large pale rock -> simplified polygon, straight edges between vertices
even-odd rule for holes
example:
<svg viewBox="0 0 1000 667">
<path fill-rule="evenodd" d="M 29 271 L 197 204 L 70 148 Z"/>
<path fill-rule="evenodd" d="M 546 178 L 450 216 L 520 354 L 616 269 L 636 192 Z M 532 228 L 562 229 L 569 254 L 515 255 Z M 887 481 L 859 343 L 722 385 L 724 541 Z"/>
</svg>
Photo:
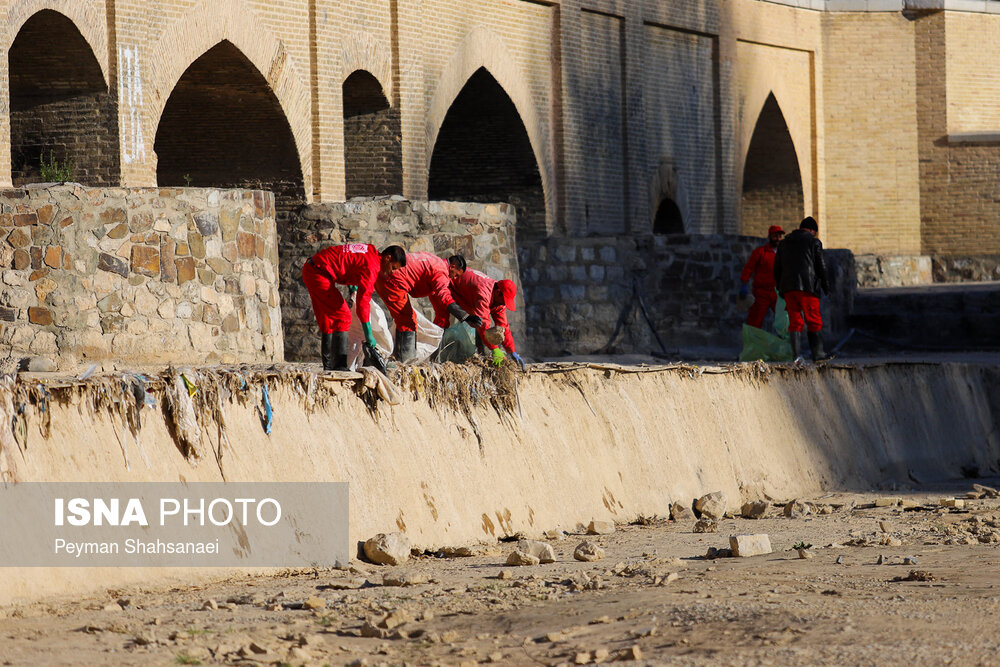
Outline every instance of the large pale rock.
<svg viewBox="0 0 1000 667">
<path fill-rule="evenodd" d="M 611 534 L 615 532 L 616 528 L 613 521 L 597 520 L 592 520 L 588 526 L 587 533 L 593 535 L 598 535 Z"/>
<path fill-rule="evenodd" d="M 591 562 L 603 559 L 605 556 L 605 550 L 595 543 L 590 541 L 584 541 L 575 548 L 573 556 L 577 560 L 587 562 Z"/>
<path fill-rule="evenodd" d="M 391 533 L 389 534 L 378 534 L 364 543 L 364 552 L 367 558 L 373 562 L 382 565 L 401 565 L 410 559 L 411 541 L 403 533 Z"/>
<path fill-rule="evenodd" d="M 695 510 L 701 513 L 702 517 L 716 520 L 722 518 L 726 509 L 727 499 L 724 493 L 717 491 L 704 495 L 695 502 Z"/>
<path fill-rule="evenodd" d="M 687 506 L 679 502 L 676 502 L 672 504 L 671 503 L 669 511 L 671 519 L 678 522 L 694 519 L 694 515 L 689 506 Z"/>
<path fill-rule="evenodd" d="M 750 557 L 772 553 L 771 543 L 767 534 L 755 534 L 751 535 L 730 536 L 730 545 L 733 555 L 737 557 Z"/>
<path fill-rule="evenodd" d="M 537 557 L 523 552 L 519 550 L 514 550 L 508 557 L 506 563 L 507 565 L 518 566 L 528 566 L 537 565 L 541 562 Z"/>
<path fill-rule="evenodd" d="M 555 555 L 552 546 L 544 542 L 533 540 L 522 540 L 517 543 L 516 550 L 530 555 L 538 559 L 540 563 L 550 563 L 555 561 Z"/>
<path fill-rule="evenodd" d="M 769 504 L 765 501 L 756 501 L 743 504 L 741 511 L 741 516 L 750 519 L 759 519 L 764 517 L 768 510 Z"/>
<path fill-rule="evenodd" d="M 783 510 L 784 516 L 791 518 L 798 518 L 810 514 L 811 510 L 809 505 L 797 499 L 795 499 L 786 504 Z"/>
</svg>

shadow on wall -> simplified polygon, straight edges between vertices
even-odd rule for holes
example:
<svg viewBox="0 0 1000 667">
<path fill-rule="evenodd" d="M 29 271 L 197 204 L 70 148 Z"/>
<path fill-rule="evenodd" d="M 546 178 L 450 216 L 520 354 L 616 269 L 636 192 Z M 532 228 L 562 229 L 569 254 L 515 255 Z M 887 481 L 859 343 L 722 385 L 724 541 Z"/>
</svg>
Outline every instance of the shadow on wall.
<svg viewBox="0 0 1000 667">
<path fill-rule="evenodd" d="M 377 79 L 367 71 L 359 70 L 352 73 L 343 83 L 344 151 L 347 198 L 398 194 L 402 194 L 401 116 L 398 107 L 392 107 Z"/>
<path fill-rule="evenodd" d="M 22 27 L 8 53 L 9 68 L 12 177 L 14 186 L 46 180 L 75 181 L 92 186 L 118 186 L 120 169 L 117 98 L 109 89 L 99 64 L 89 45 L 69 18 L 53 10 L 43 10 L 32 16 Z M 43 160 L 48 164 L 55 162 L 60 169 L 42 171 Z"/>
<path fill-rule="evenodd" d="M 160 186 L 233 187 L 269 190 L 274 192 L 279 235 L 286 220 L 305 200 L 302 172 L 293 134 L 279 102 L 265 79 L 249 60 L 231 42 L 223 41 L 206 52 L 189 66 L 170 94 L 157 129 L 154 148 L 158 156 L 157 181 Z"/>
</svg>

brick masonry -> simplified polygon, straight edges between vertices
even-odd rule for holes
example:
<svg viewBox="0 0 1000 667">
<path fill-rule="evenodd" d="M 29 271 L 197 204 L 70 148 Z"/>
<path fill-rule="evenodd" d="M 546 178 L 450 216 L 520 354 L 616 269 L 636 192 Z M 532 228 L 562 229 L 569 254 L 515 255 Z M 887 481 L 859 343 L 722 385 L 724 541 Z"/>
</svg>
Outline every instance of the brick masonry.
<svg viewBox="0 0 1000 667">
<path fill-rule="evenodd" d="M 3 322 L 0 344 L 9 346 L 14 356 L 38 355 L 54 359 L 61 368 L 72 368 L 76 363 L 103 362 L 150 364 L 281 360 L 282 352 L 273 194 L 257 191 L 198 189 L 90 189 L 77 185 L 0 190 L 0 318 Z"/>
<path fill-rule="evenodd" d="M 498 279 L 519 280 L 514 230 L 517 216 L 509 204 L 480 204 L 442 201 L 410 202 L 397 196 L 330 204 L 318 204 L 305 207 L 294 220 L 282 230 L 279 247 L 281 300 L 286 359 L 290 361 L 317 360 L 319 355 L 318 332 L 308 293 L 301 280 L 302 267 L 308 258 L 327 246 L 353 242 L 371 243 L 380 249 L 393 244 L 400 245 L 409 252 L 431 252 L 446 258 L 457 253 L 465 256 L 470 266 Z M 517 336 L 523 331 L 523 306 L 511 316 L 511 325 Z M 430 315 L 427 299 L 413 300 L 414 305 Z M 525 302 L 519 289 L 518 305 Z"/>
</svg>

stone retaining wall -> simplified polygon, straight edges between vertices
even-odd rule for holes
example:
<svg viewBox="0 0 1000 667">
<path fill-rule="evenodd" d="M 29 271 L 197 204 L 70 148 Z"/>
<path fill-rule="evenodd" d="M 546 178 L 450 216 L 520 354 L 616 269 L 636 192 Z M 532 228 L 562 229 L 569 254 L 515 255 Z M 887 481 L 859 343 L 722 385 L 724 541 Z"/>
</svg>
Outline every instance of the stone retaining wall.
<svg viewBox="0 0 1000 667">
<path fill-rule="evenodd" d="M 889 256 L 867 254 L 856 256 L 858 279 L 858 288 L 877 288 L 904 287 L 944 283 L 981 282 L 1000 281 L 1000 255 L 962 256 L 915 255 Z"/>
<path fill-rule="evenodd" d="M 706 347 L 738 349 L 745 314 L 737 310 L 739 274 L 749 254 L 764 240 L 750 237 L 714 235 L 662 235 L 632 238 L 620 237 L 551 238 L 520 250 L 526 303 L 528 353 L 538 356 L 602 352 L 619 353 L 660 351 L 657 342 L 639 310 L 631 306 L 636 286 L 654 326 L 671 353 L 678 348 Z M 852 306 L 855 287 L 853 257 L 849 251 L 827 250 L 827 261 L 832 274 L 834 295 L 823 299 L 823 312 L 828 337 L 838 337 L 846 327 L 846 318 Z M 624 310 L 626 319 L 621 333 L 611 339 Z"/>
<path fill-rule="evenodd" d="M 0 191 L 0 343 L 11 346 L 14 357 L 38 355 L 53 359 L 61 369 L 92 360 L 137 363 L 245 361 L 281 360 L 282 340 L 277 284 L 273 194 L 264 191 L 199 189 L 88 189 L 78 184 L 51 185 Z"/>
<path fill-rule="evenodd" d="M 322 248 L 350 242 L 372 243 L 381 249 L 388 245 L 399 244 L 409 252 L 431 252 L 443 257 L 458 253 L 463 254 L 471 266 L 495 278 L 519 280 L 514 231 L 516 215 L 513 207 L 507 204 L 480 204 L 456 202 L 412 202 L 395 196 L 383 198 L 371 198 L 306 206 L 280 233 L 280 284 L 286 361 L 319 360 L 318 332 L 308 293 L 301 280 L 301 271 L 306 260 Z M 510 319 L 516 335 L 523 329 L 523 309 L 519 307 Z M 427 299 L 417 299 L 413 304 L 429 315 Z M 518 304 L 523 303 L 519 288 Z"/>
</svg>

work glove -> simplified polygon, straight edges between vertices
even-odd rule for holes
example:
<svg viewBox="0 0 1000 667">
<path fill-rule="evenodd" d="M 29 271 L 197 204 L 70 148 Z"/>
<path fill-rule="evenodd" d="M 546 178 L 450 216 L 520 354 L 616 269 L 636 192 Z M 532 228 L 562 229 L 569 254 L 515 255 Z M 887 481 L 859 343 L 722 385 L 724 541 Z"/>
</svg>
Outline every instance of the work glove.
<svg viewBox="0 0 1000 667">
<path fill-rule="evenodd" d="M 517 352 L 513 352 L 509 355 L 518 363 L 522 372 L 526 372 L 526 363 L 521 356 L 516 353 Z"/>
<path fill-rule="evenodd" d="M 458 320 L 466 323 L 473 328 L 477 329 L 483 326 L 483 321 L 479 316 L 470 315 L 463 310 L 458 304 L 453 302 L 447 308 L 448 312 Z"/>
<path fill-rule="evenodd" d="M 498 347 L 492 350 L 492 362 L 494 366 L 499 367 L 501 366 L 505 357 L 504 351 Z"/>
<path fill-rule="evenodd" d="M 355 305 L 356 299 L 356 295 L 358 291 L 358 286 L 348 286 L 348 293 L 347 304 L 349 309 L 353 309 Z"/>
<path fill-rule="evenodd" d="M 373 348 L 377 348 L 377 343 L 373 335 L 371 325 L 368 321 L 362 324 L 362 328 L 366 343 Z"/>
<path fill-rule="evenodd" d="M 749 293 L 749 288 L 747 284 L 743 283 L 740 288 L 739 293 L 739 297 L 742 299 L 746 299 Z"/>
</svg>

